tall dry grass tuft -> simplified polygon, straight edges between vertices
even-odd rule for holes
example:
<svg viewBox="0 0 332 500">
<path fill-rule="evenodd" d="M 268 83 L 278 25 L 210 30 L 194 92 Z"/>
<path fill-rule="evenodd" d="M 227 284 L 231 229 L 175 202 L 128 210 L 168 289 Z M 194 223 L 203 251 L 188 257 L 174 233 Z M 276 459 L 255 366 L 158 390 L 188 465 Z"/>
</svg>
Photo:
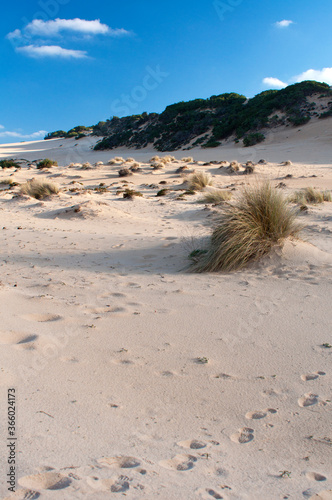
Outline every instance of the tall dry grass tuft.
<svg viewBox="0 0 332 500">
<path fill-rule="evenodd" d="M 257 260 L 270 251 L 273 246 L 281 243 L 285 238 L 297 236 L 302 227 L 296 221 L 296 211 L 290 207 L 288 201 L 280 192 L 267 183 L 254 187 L 245 189 L 234 204 L 226 206 L 219 224 L 213 232 L 211 239 L 210 247 L 207 252 L 196 265 L 194 270 L 199 272 L 232 271 L 243 268 L 251 261 Z"/>
<path fill-rule="evenodd" d="M 213 180 L 211 175 L 210 174 L 203 171 L 199 171 L 201 172 L 196 172 L 192 174 L 186 179 L 187 183 L 188 189 L 198 191 L 200 191 L 207 186 L 212 186 L 213 184 Z"/>
<path fill-rule="evenodd" d="M 34 198 L 38 200 L 43 199 L 49 196 L 54 194 L 58 194 L 60 190 L 58 185 L 47 181 L 42 181 L 33 179 L 21 185 L 20 190 L 20 194 L 25 194 Z"/>
<path fill-rule="evenodd" d="M 319 191 L 311 187 L 308 187 L 303 190 L 297 191 L 290 197 L 290 201 L 294 203 L 298 203 L 303 205 L 307 203 L 310 204 L 314 204 L 323 203 L 324 201 L 331 202 L 332 200 L 331 192 L 327 191 Z"/>
</svg>

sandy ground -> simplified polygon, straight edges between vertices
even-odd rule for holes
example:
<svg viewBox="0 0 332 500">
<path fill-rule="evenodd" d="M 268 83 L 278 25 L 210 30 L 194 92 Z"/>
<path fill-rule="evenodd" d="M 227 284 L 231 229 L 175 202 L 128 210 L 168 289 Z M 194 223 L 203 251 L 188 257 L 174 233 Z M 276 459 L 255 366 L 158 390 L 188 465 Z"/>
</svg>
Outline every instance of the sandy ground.
<svg viewBox="0 0 332 500">
<path fill-rule="evenodd" d="M 0 229 L 2 233 L 1 284 L 0 288 L 1 400 L 1 498 L 84 499 L 128 498 L 133 499 L 227 499 L 232 500 L 331 499 L 332 480 L 331 459 L 331 364 L 332 202 L 312 206 L 299 217 L 306 226 L 302 234 L 303 241 L 290 242 L 247 270 L 230 274 L 193 274 L 188 271 L 188 253 L 203 246 L 220 207 L 199 203 L 202 194 L 182 196 L 184 178 L 175 171 L 181 166 L 211 172 L 216 186 L 231 190 L 235 197 L 243 185 L 268 177 L 274 186 L 284 182 L 284 194 L 308 186 L 332 190 L 332 158 L 330 122 L 316 122 L 298 130 L 284 131 L 256 149 L 229 145 L 213 150 L 195 150 L 172 153 L 177 159 L 192 155 L 197 162 L 170 162 L 162 169 L 153 171 L 147 160 L 156 153 L 150 150 L 94 152 L 90 148 L 96 139 L 44 141 L 0 146 L 0 158 L 13 157 L 34 160 L 47 157 L 57 160 L 60 165 L 43 172 L 23 162 L 21 171 L 1 170 L 0 176 L 21 183 L 31 178 L 52 180 L 60 185 L 62 192 L 43 201 L 16 195 L 20 187 L 1 186 Z M 16 388 L 17 418 L 17 492 L 10 497 L 6 482 L 8 451 L 6 421 L 8 388 Z M 84 169 L 74 163 L 106 161 L 116 156 L 133 157 L 141 163 L 141 171 L 121 179 L 117 174 L 121 163 Z M 202 163 L 212 160 L 257 161 L 263 157 L 269 163 L 257 166 L 254 175 L 231 174 L 224 165 Z M 125 186 L 139 190 L 144 195 L 128 201 L 122 197 Z M 156 197 L 159 188 L 169 188 L 165 197 Z M 94 191 L 103 182 L 107 192 Z M 291 159 L 292 165 L 279 164 Z"/>
</svg>

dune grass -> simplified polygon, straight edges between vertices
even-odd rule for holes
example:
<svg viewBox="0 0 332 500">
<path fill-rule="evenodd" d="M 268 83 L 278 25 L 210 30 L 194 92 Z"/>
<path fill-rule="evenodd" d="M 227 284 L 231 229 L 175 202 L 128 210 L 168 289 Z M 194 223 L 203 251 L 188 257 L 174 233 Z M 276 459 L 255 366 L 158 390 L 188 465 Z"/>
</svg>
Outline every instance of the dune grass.
<svg viewBox="0 0 332 500">
<path fill-rule="evenodd" d="M 231 199 L 232 195 L 232 192 L 220 189 L 211 188 L 211 187 L 206 189 L 203 194 L 203 198 L 199 201 L 206 203 L 210 203 L 217 204 L 222 203 Z"/>
<path fill-rule="evenodd" d="M 49 196 L 54 194 L 58 194 L 60 190 L 58 185 L 47 181 L 38 181 L 33 179 L 21 185 L 20 189 L 20 193 L 27 195 L 34 198 L 38 200 L 43 199 Z"/>
<path fill-rule="evenodd" d="M 297 203 L 302 205 L 306 204 L 314 204 L 323 203 L 324 201 L 331 202 L 332 200 L 331 191 L 320 191 L 315 189 L 311 187 L 308 187 L 303 190 L 295 192 L 290 198 L 290 202 Z"/>
<path fill-rule="evenodd" d="M 187 177 L 187 185 L 189 190 L 199 191 L 203 190 L 206 186 L 212 186 L 213 184 L 212 176 L 210 174 L 203 171 L 199 171 L 201 172 L 196 172 Z"/>
<path fill-rule="evenodd" d="M 274 188 L 267 182 L 253 187 L 244 189 L 237 201 L 232 205 L 227 205 L 224 210 L 220 221 L 213 233 L 211 238 L 210 247 L 207 252 L 193 268 L 199 272 L 208 272 L 221 271 L 228 272 L 243 268 L 250 262 L 258 259 L 265 255 L 276 245 L 281 243 L 285 238 L 297 236 L 302 227 L 296 221 L 296 211 L 290 207 L 288 201 L 281 192 Z"/>
</svg>

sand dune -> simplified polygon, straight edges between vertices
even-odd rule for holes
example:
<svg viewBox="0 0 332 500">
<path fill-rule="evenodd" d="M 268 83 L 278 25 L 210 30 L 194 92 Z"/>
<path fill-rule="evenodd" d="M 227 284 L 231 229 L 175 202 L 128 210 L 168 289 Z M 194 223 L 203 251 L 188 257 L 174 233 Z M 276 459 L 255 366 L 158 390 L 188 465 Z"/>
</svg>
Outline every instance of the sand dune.
<svg viewBox="0 0 332 500">
<path fill-rule="evenodd" d="M 198 150 L 175 152 L 176 160 L 155 171 L 148 162 L 155 150 L 94 152 L 90 148 L 95 139 L 46 141 L 0 146 L 0 157 L 17 157 L 31 161 L 49 156 L 60 164 L 43 172 L 23 161 L 21 170 L 0 171 L 1 180 L 8 178 L 20 184 L 33 177 L 59 183 L 61 193 L 41 200 L 19 195 L 20 186 L 1 185 L 1 210 L 2 254 L 0 299 L 1 391 L 4 399 L 8 387 L 17 387 L 19 452 L 17 492 L 10 497 L 5 484 L 1 484 L 1 498 L 80 499 L 102 499 L 124 496 L 131 499 L 222 499 L 275 500 L 285 498 L 330 499 L 332 494 L 331 445 L 331 363 L 332 203 L 311 205 L 298 216 L 305 227 L 300 240 L 290 241 L 244 271 L 227 274 L 195 274 L 190 272 L 188 254 L 203 247 L 222 208 L 201 202 L 202 193 L 188 194 L 179 167 L 211 173 L 215 186 L 237 195 L 244 186 L 267 178 L 287 195 L 308 186 L 332 190 L 331 134 L 322 121 L 306 125 L 300 132 L 289 129 L 256 149 L 227 145 L 212 151 Z M 119 177 L 118 170 L 131 164 L 106 165 L 112 156 L 135 157 L 142 169 L 127 177 Z M 243 167 L 235 174 L 226 169 L 229 161 L 256 162 L 263 157 L 268 164 L 257 164 L 253 175 L 243 175 Z M 125 188 L 142 193 L 132 199 L 123 199 Z M 190 153 L 194 162 L 180 161 Z M 90 162 L 92 169 L 81 169 L 84 162 Z M 161 189 L 167 189 L 164 196 L 156 196 Z M 225 160 L 224 164 L 210 162 Z"/>
</svg>

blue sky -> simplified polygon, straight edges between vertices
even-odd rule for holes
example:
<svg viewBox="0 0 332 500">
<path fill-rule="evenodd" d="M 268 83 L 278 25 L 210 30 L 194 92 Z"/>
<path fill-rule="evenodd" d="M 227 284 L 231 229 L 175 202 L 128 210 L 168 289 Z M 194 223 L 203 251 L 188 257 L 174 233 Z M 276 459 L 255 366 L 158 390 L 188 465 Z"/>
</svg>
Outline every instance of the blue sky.
<svg viewBox="0 0 332 500">
<path fill-rule="evenodd" d="M 15 142 L 43 138 L 45 131 L 67 130 L 77 125 L 92 125 L 113 115 L 121 116 L 144 112 L 160 112 L 170 103 L 228 92 L 238 92 L 250 97 L 268 88 L 278 88 L 303 79 L 314 79 L 332 84 L 332 0 L 321 0 L 317 3 L 307 0 L 169 0 L 152 1 L 148 0 L 93 0 L 17 0 L 3 4 L 0 26 L 0 143 Z"/>
</svg>

